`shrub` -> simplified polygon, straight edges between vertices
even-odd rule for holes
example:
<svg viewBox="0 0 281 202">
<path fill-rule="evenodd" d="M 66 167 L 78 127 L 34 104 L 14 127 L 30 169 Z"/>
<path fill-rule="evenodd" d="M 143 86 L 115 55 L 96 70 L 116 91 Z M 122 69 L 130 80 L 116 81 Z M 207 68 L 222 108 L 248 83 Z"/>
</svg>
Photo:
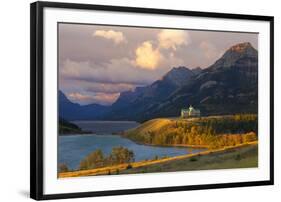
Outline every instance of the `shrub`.
<svg viewBox="0 0 281 202">
<path fill-rule="evenodd" d="M 191 157 L 189 161 L 194 162 L 198 160 L 197 158 L 193 157 Z"/>
<path fill-rule="evenodd" d="M 108 156 L 104 156 L 103 152 L 99 149 L 94 151 L 85 157 L 80 163 L 80 170 L 92 169 L 97 168 L 114 165 L 125 163 L 133 162 L 134 160 L 134 152 L 124 147 L 114 147 L 112 150 L 110 155 Z"/>
<path fill-rule="evenodd" d="M 239 154 L 237 154 L 235 158 L 235 160 L 239 161 L 240 159 L 241 161 L 241 155 Z"/>
<path fill-rule="evenodd" d="M 129 163 L 126 168 L 127 169 L 131 169 L 132 167 L 131 163 L 130 165 Z"/>
<path fill-rule="evenodd" d="M 113 148 L 111 153 L 109 157 L 109 162 L 112 164 L 119 164 L 132 162 L 134 159 L 134 155 L 133 151 L 130 150 L 124 147 L 120 146 L 121 147 L 115 147 Z"/>
<path fill-rule="evenodd" d="M 63 164 L 59 164 L 59 172 L 68 172 L 69 170 L 68 166 L 66 164 L 62 163 Z"/>
</svg>

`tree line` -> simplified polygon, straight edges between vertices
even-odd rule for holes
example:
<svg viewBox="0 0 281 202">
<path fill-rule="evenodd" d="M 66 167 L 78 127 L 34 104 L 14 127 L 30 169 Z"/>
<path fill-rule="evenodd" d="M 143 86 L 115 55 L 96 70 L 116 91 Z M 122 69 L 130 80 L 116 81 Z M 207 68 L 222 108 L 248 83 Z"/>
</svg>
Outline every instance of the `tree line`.
<svg viewBox="0 0 281 202">
<path fill-rule="evenodd" d="M 121 146 L 117 147 L 114 147 L 109 155 L 106 156 L 102 151 L 101 149 L 98 149 L 94 151 L 89 154 L 81 161 L 79 166 L 79 170 L 84 170 L 98 168 L 115 165 L 126 163 L 129 163 L 134 161 L 134 155 L 133 151 Z M 65 163 L 61 163 L 63 164 L 59 164 L 59 172 L 66 172 L 71 171 Z"/>
<path fill-rule="evenodd" d="M 148 144 L 159 145 L 198 145 L 207 146 L 211 148 L 216 148 L 226 146 L 233 146 L 239 144 L 250 142 L 254 141 L 258 139 L 257 132 L 258 127 L 257 116 L 255 115 L 244 115 L 240 114 L 242 115 L 238 115 L 220 118 L 201 118 L 197 120 L 193 121 L 185 120 L 176 120 L 169 124 L 164 126 L 159 129 L 155 130 L 152 129 L 141 133 L 132 131 L 124 135 L 137 142 Z"/>
<path fill-rule="evenodd" d="M 98 168 L 115 165 L 132 162 L 134 161 L 134 155 L 133 151 L 121 146 L 117 147 L 114 147 L 109 155 L 107 156 L 101 151 L 103 150 L 98 149 L 94 151 L 85 157 L 80 163 L 79 169 L 82 170 Z"/>
</svg>

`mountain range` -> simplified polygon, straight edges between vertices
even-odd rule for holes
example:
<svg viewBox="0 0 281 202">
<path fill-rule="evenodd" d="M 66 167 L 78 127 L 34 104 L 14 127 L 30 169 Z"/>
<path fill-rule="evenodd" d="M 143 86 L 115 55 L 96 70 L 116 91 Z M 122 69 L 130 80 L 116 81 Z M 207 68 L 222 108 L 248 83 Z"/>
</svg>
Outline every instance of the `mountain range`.
<svg viewBox="0 0 281 202">
<path fill-rule="evenodd" d="M 64 119 L 67 120 L 88 120 L 101 119 L 101 116 L 108 112 L 109 108 L 108 106 L 105 106 L 97 104 L 82 105 L 75 103 L 71 102 L 64 94 L 63 92 L 59 90 L 58 96 L 59 102 L 59 116 Z"/>
<path fill-rule="evenodd" d="M 128 120 L 143 121 L 158 117 L 168 117 L 179 116 L 181 109 L 192 105 L 196 108 L 200 109 L 203 115 L 215 115 L 245 113 L 257 113 L 258 107 L 258 53 L 249 42 L 235 45 L 231 47 L 213 64 L 205 69 L 197 68 L 192 69 L 182 66 L 173 68 L 160 79 L 145 87 L 138 87 L 133 91 L 122 92 L 116 102 L 109 106 L 105 106 L 94 104 L 83 106 L 70 102 L 60 90 L 59 95 L 59 112 L 60 116 L 67 120 L 90 119 L 115 120 Z"/>
</svg>

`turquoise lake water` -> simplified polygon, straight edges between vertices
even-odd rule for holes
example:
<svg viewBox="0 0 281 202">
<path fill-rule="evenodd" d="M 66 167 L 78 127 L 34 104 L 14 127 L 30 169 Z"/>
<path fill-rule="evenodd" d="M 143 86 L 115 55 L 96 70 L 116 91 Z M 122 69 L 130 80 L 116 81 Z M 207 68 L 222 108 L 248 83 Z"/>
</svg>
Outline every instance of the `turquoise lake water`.
<svg viewBox="0 0 281 202">
<path fill-rule="evenodd" d="M 120 146 L 126 147 L 134 152 L 135 157 L 135 161 L 150 159 L 154 158 L 156 156 L 160 157 L 169 156 L 174 156 L 198 152 L 203 150 L 201 149 L 191 149 L 180 147 L 164 147 L 141 145 L 134 142 L 126 138 L 116 135 L 112 135 L 112 133 L 117 133 L 135 127 L 139 124 L 135 122 L 107 121 L 78 121 L 74 123 L 78 125 L 83 129 L 93 131 L 93 134 L 79 135 L 75 135 L 59 136 L 58 155 L 58 163 L 65 163 L 69 168 L 73 169 L 77 169 L 81 160 L 90 153 L 97 149 L 101 149 L 104 154 L 108 155 L 113 147 Z"/>
</svg>

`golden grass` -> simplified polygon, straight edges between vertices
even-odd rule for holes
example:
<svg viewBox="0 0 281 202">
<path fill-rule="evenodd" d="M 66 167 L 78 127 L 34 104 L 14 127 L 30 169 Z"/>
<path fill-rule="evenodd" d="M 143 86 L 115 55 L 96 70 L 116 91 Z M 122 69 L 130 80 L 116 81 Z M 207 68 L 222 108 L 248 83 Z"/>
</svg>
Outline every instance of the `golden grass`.
<svg viewBox="0 0 281 202">
<path fill-rule="evenodd" d="M 158 130 L 167 125 L 171 124 L 174 121 L 172 120 L 163 118 L 159 118 L 157 119 L 153 119 L 146 122 L 142 124 L 136 128 L 132 129 L 133 130 L 128 130 L 128 132 L 133 131 L 137 133 L 141 133 L 149 131 L 154 131 Z"/>
</svg>

